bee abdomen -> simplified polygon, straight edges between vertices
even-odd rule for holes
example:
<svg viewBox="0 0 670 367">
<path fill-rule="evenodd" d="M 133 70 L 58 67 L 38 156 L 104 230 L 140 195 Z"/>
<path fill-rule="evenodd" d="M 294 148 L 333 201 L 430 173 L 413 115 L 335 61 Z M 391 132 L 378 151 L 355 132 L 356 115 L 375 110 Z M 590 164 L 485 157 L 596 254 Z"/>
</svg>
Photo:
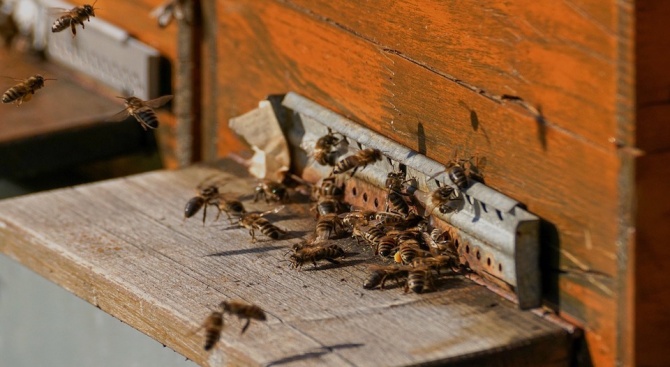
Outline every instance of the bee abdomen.
<svg viewBox="0 0 670 367">
<path fill-rule="evenodd" d="M 159 124 L 158 119 L 154 111 L 150 108 L 141 108 L 135 112 L 135 115 L 140 122 L 144 125 L 148 127 L 153 129 L 157 128 Z"/>
<path fill-rule="evenodd" d="M 52 26 L 52 31 L 53 33 L 62 31 L 70 27 L 72 20 L 70 17 L 61 17 L 54 22 Z"/>
<path fill-rule="evenodd" d="M 457 165 L 449 169 L 448 175 L 451 180 L 458 188 L 462 189 L 468 186 L 468 179 L 463 168 Z"/>
<path fill-rule="evenodd" d="M 189 218 L 196 214 L 202 207 L 204 205 L 205 201 L 202 197 L 198 196 L 194 197 L 188 201 L 185 207 L 184 214 L 185 218 Z"/>
<path fill-rule="evenodd" d="M 256 221 L 256 225 L 259 230 L 265 235 L 273 239 L 279 239 L 285 232 L 285 231 L 277 227 L 268 221 L 262 218 Z"/>
<path fill-rule="evenodd" d="M 388 194 L 388 200 L 390 204 L 390 211 L 405 215 L 405 216 L 409 215 L 410 208 L 408 203 L 407 203 L 402 195 L 393 191 Z"/>
<path fill-rule="evenodd" d="M 5 103 L 9 103 L 14 101 L 22 97 L 21 93 L 19 93 L 15 88 L 11 88 L 5 92 L 2 97 L 2 102 Z"/>
</svg>

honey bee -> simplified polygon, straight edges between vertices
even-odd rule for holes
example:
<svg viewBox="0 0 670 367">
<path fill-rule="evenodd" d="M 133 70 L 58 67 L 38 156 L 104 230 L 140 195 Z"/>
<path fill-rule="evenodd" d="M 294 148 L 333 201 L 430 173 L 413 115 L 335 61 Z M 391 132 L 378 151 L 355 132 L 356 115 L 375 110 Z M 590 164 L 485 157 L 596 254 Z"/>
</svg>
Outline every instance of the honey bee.
<svg viewBox="0 0 670 367">
<path fill-rule="evenodd" d="M 267 179 L 265 179 L 258 184 L 255 189 L 254 202 L 257 202 L 259 198 L 263 197 L 266 201 L 266 203 L 270 203 L 270 201 L 279 202 L 283 202 L 288 201 L 289 197 L 288 188 L 283 184 L 279 182 Z"/>
<path fill-rule="evenodd" d="M 432 253 L 441 254 L 448 254 L 453 256 L 458 257 L 457 248 L 456 250 L 455 244 L 449 232 L 441 230 L 442 229 L 434 228 L 430 233 L 422 232 L 422 237 L 425 243 L 427 243 Z"/>
<path fill-rule="evenodd" d="M 468 185 L 468 178 L 463 167 L 460 163 L 452 163 L 451 167 L 448 168 L 447 171 L 448 176 L 453 183 L 460 189 L 465 189 Z"/>
<path fill-rule="evenodd" d="M 156 129 L 160 123 L 153 108 L 158 108 L 167 103 L 173 98 L 173 95 L 166 95 L 152 100 L 144 101 L 136 97 L 116 97 L 119 98 L 124 99 L 125 109 L 116 114 L 107 120 L 109 122 L 116 122 L 125 120 L 129 116 L 133 116 L 140 124 L 144 130 L 152 129 Z"/>
<path fill-rule="evenodd" d="M 428 292 L 434 290 L 433 282 L 434 278 L 431 270 L 427 268 L 416 268 L 409 271 L 407 277 L 407 282 L 405 288 L 405 294 L 411 289 L 414 293 L 423 293 Z"/>
<path fill-rule="evenodd" d="M 321 197 L 317 203 L 314 208 L 317 218 L 324 215 L 329 214 L 339 214 L 344 212 L 348 210 L 348 206 L 341 201 L 333 198 L 325 197 Z"/>
<path fill-rule="evenodd" d="M 371 272 L 369 276 L 365 281 L 363 285 L 364 289 L 372 289 L 378 286 L 383 291 L 385 283 L 388 280 L 395 280 L 397 281 L 401 278 L 407 277 L 408 271 L 409 269 L 407 267 L 396 265 L 385 265 L 387 266 L 372 265 L 370 268 Z"/>
<path fill-rule="evenodd" d="M 309 246 L 303 247 L 296 251 L 290 256 L 289 260 L 291 264 L 290 268 L 301 269 L 305 262 L 311 262 L 315 268 L 317 261 L 325 260 L 334 264 L 340 264 L 336 259 L 345 256 L 345 251 L 337 245 L 333 244 L 328 246 Z"/>
<path fill-rule="evenodd" d="M 224 198 L 221 194 L 217 199 L 212 202 L 216 203 L 216 204 L 219 211 L 217 215 L 216 220 L 218 220 L 220 216 L 221 212 L 225 212 L 229 220 L 233 220 L 232 219 L 231 213 L 236 216 L 240 216 L 246 213 L 244 206 L 241 201 L 237 200 L 232 200 Z"/>
<path fill-rule="evenodd" d="M 411 263 L 412 267 L 419 268 L 433 269 L 437 271 L 438 275 L 440 274 L 440 269 L 445 267 L 449 268 L 453 268 L 458 266 L 458 258 L 452 255 L 433 255 L 435 256 L 430 256 L 418 258 L 414 259 Z"/>
<path fill-rule="evenodd" d="M 247 228 L 252 238 L 252 242 L 256 242 L 255 231 L 258 230 L 263 234 L 273 239 L 279 239 L 288 232 L 274 225 L 262 216 L 272 213 L 275 213 L 284 208 L 280 207 L 273 210 L 261 213 L 245 213 L 241 215 L 238 224 L 245 228 Z"/>
<path fill-rule="evenodd" d="M 365 168 L 369 164 L 371 164 L 382 159 L 382 155 L 380 150 L 371 148 L 361 150 L 354 154 L 346 157 L 340 160 L 335 166 L 333 173 L 336 174 L 340 174 L 348 171 L 353 169 L 351 176 L 353 176 L 359 168 Z"/>
<path fill-rule="evenodd" d="M 213 185 L 204 185 L 202 182 L 198 187 L 198 194 L 187 202 L 185 206 L 184 213 L 184 218 L 189 218 L 195 215 L 200 209 L 204 207 L 203 214 L 203 226 L 206 218 L 207 205 L 214 205 L 214 200 L 220 195 L 219 190 L 217 186 Z"/>
<path fill-rule="evenodd" d="M 185 0 L 168 0 L 161 5 L 153 9 L 149 15 L 153 18 L 157 18 L 157 21 L 160 28 L 165 28 L 170 25 L 173 19 L 184 20 L 190 25 L 191 19 L 190 12 Z"/>
<path fill-rule="evenodd" d="M 445 214 L 454 212 L 458 209 L 457 202 L 463 200 L 459 198 L 457 191 L 453 188 L 449 186 L 441 186 L 432 192 L 429 199 L 429 209 L 426 210 L 426 215 L 432 214 L 435 209 L 438 209 L 440 213 Z"/>
<path fill-rule="evenodd" d="M 53 33 L 60 32 L 70 27 L 74 38 L 76 35 L 76 25 L 80 24 L 84 30 L 85 28 L 84 20 L 90 21 L 91 16 L 95 17 L 94 6 L 97 0 L 91 5 L 78 6 L 60 13 L 61 15 L 53 24 L 51 29 Z"/>
<path fill-rule="evenodd" d="M 2 97 L 2 103 L 8 103 L 15 102 L 18 107 L 24 102 L 29 101 L 38 89 L 44 87 L 45 80 L 57 80 L 55 79 L 48 79 L 43 77 L 42 75 L 37 74 L 24 80 L 20 83 L 12 87 L 5 92 Z"/>
<path fill-rule="evenodd" d="M 216 344 L 219 340 L 222 331 L 224 326 L 223 313 L 219 311 L 214 311 L 208 316 L 198 330 L 205 328 L 205 339 L 204 350 L 207 351 L 211 350 Z"/>
<path fill-rule="evenodd" d="M 338 146 L 347 140 L 343 135 L 334 132 L 328 127 L 328 133 L 317 140 L 314 147 L 313 154 L 312 154 L 316 162 L 322 165 L 335 166 L 339 153 Z M 341 136 L 339 138 L 336 134 Z"/>
<path fill-rule="evenodd" d="M 322 179 L 320 185 L 315 187 L 316 190 L 315 193 L 316 198 L 327 197 L 336 199 L 341 200 L 344 198 L 344 194 L 343 185 L 337 183 L 336 176 L 329 176 Z"/>
<path fill-rule="evenodd" d="M 406 196 L 410 196 L 410 194 L 404 192 L 403 186 L 407 181 L 404 180 L 404 172 L 391 172 L 387 174 L 386 185 L 387 190 L 386 203 L 386 211 L 395 212 L 405 216 L 409 215 L 410 207 L 405 198 Z"/>
<path fill-rule="evenodd" d="M 316 240 L 317 242 L 339 237 L 344 231 L 344 226 L 341 220 L 336 213 L 330 213 L 321 216 L 317 221 L 316 226 Z"/>
<path fill-rule="evenodd" d="M 398 247 L 397 233 L 391 233 L 379 238 L 376 249 L 376 253 L 383 257 L 387 257 L 390 256 L 394 249 Z"/>
<path fill-rule="evenodd" d="M 342 217 L 342 223 L 346 226 L 352 229 L 356 227 L 365 226 L 369 225 L 369 222 L 375 219 L 376 212 L 368 210 L 355 210 L 357 211 L 346 212 Z"/>
<path fill-rule="evenodd" d="M 399 241 L 399 245 L 398 250 L 394 258 L 397 263 L 401 263 L 407 265 L 411 264 L 414 259 L 422 256 L 424 252 L 420 247 L 419 242 L 415 239 L 408 239 L 403 241 Z"/>
<path fill-rule="evenodd" d="M 363 232 L 363 239 L 369 243 L 369 244 L 377 249 L 380 239 L 386 235 L 386 232 L 383 225 L 378 225 L 371 227 L 367 231 Z"/>
<path fill-rule="evenodd" d="M 236 315 L 240 319 L 246 319 L 244 326 L 243 326 L 240 334 L 242 334 L 246 331 L 249 326 L 252 319 L 261 321 L 265 321 L 266 317 L 265 313 L 259 306 L 252 304 L 248 304 L 244 302 L 236 300 L 229 301 L 224 301 L 219 304 L 223 312 L 232 315 Z"/>
</svg>

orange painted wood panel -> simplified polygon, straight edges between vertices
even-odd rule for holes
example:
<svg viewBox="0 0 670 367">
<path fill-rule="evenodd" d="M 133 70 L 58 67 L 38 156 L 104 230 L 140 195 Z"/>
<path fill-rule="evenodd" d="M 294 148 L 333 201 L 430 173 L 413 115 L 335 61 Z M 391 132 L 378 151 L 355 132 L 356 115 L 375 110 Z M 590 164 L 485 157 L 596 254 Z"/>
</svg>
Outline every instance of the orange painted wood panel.
<svg viewBox="0 0 670 367">
<path fill-rule="evenodd" d="M 617 56 L 618 9 L 614 0 L 560 1 L 541 2 L 530 0 L 503 2 L 493 0 L 439 1 L 392 0 L 370 1 L 286 0 L 295 8 L 366 39 L 384 49 L 389 49 L 418 64 L 462 82 L 489 96 L 516 95 L 536 107 L 540 107 L 547 121 L 602 146 L 608 146 L 608 138 L 616 136 L 615 103 Z"/>
<path fill-rule="evenodd" d="M 618 289 L 617 268 L 618 161 L 614 146 L 597 144 L 557 125 L 540 123 L 520 107 L 510 103 L 497 102 L 465 88 L 448 78 L 317 16 L 277 1 L 257 1 L 252 4 L 233 1 L 218 1 L 219 29 L 218 48 L 217 91 L 219 131 L 219 154 L 224 155 L 231 149 L 227 142 L 233 139 L 224 121 L 248 111 L 267 95 L 295 91 L 368 127 L 442 162 L 450 161 L 456 149 L 462 156 L 478 155 L 489 160 L 485 172 L 487 184 L 526 204 L 529 210 L 547 220 L 543 230 L 545 282 L 545 296 L 548 303 L 557 305 L 561 312 L 586 327 L 590 357 L 599 366 L 612 365 L 616 358 L 616 321 Z M 614 122 L 613 94 L 612 101 L 603 104 Z"/>
</svg>

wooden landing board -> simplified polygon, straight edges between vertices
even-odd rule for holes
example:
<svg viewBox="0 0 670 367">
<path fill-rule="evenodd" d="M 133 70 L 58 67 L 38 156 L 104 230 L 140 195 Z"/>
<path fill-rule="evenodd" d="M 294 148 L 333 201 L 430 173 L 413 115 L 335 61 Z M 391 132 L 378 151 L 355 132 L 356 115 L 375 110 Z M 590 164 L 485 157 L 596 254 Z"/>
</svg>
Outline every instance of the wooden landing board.
<svg viewBox="0 0 670 367">
<path fill-rule="evenodd" d="M 184 222 L 182 210 L 198 183 L 215 172 L 230 180 L 224 189 L 243 198 L 248 210 L 268 210 L 272 205 L 250 202 L 254 180 L 243 177 L 244 168 L 225 160 L 221 171 L 196 166 L 178 171 L 160 171 L 0 201 L 0 251 L 112 315 L 202 365 L 325 366 L 387 366 L 440 364 L 448 362 L 457 365 L 568 366 L 570 337 L 564 330 L 531 312 L 521 312 L 513 304 L 465 278 L 453 276 L 439 281 L 437 292 L 417 295 L 392 285 L 385 291 L 362 289 L 370 253 L 349 240 L 342 240 L 349 256 L 338 266 L 305 266 L 302 271 L 290 270 L 285 256 L 289 246 L 314 229 L 308 203 L 291 204 L 270 219 L 279 226 L 292 230 L 287 240 L 251 243 L 247 229 L 231 228 L 225 219 L 202 225 L 199 215 Z M 203 350 L 204 335 L 194 332 L 219 301 L 236 298 L 262 306 L 269 316 L 266 323 L 253 322 L 245 335 L 240 335 L 241 322 L 228 317 L 221 341 L 210 354 Z"/>
</svg>

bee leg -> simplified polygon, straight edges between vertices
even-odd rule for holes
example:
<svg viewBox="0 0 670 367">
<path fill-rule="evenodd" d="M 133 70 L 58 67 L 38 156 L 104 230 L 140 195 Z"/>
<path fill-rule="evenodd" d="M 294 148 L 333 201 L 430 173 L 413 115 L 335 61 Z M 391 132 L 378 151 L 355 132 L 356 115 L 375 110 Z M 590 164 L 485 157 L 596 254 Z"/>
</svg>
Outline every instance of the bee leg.
<svg viewBox="0 0 670 367">
<path fill-rule="evenodd" d="M 205 203 L 203 210 L 203 227 L 205 224 L 206 216 L 207 206 Z"/>
<path fill-rule="evenodd" d="M 326 258 L 324 259 L 333 264 L 340 264 L 340 262 L 334 259 L 330 258 Z"/>
<path fill-rule="evenodd" d="M 75 37 L 76 35 L 76 24 L 75 22 L 71 22 L 70 26 L 71 26 L 72 37 Z"/>
<path fill-rule="evenodd" d="M 381 280 L 380 285 L 380 290 L 384 290 L 384 286 L 387 279 L 387 276 L 389 275 L 384 275 Z"/>
<path fill-rule="evenodd" d="M 245 323 L 241 330 L 240 334 L 244 334 L 244 333 L 248 328 L 250 325 L 250 323 L 251 319 L 247 318 Z"/>
<path fill-rule="evenodd" d="M 249 232 L 250 236 L 251 234 L 252 240 L 251 242 L 253 242 L 251 243 L 256 242 L 255 234 L 253 229 L 250 229 Z"/>
</svg>

